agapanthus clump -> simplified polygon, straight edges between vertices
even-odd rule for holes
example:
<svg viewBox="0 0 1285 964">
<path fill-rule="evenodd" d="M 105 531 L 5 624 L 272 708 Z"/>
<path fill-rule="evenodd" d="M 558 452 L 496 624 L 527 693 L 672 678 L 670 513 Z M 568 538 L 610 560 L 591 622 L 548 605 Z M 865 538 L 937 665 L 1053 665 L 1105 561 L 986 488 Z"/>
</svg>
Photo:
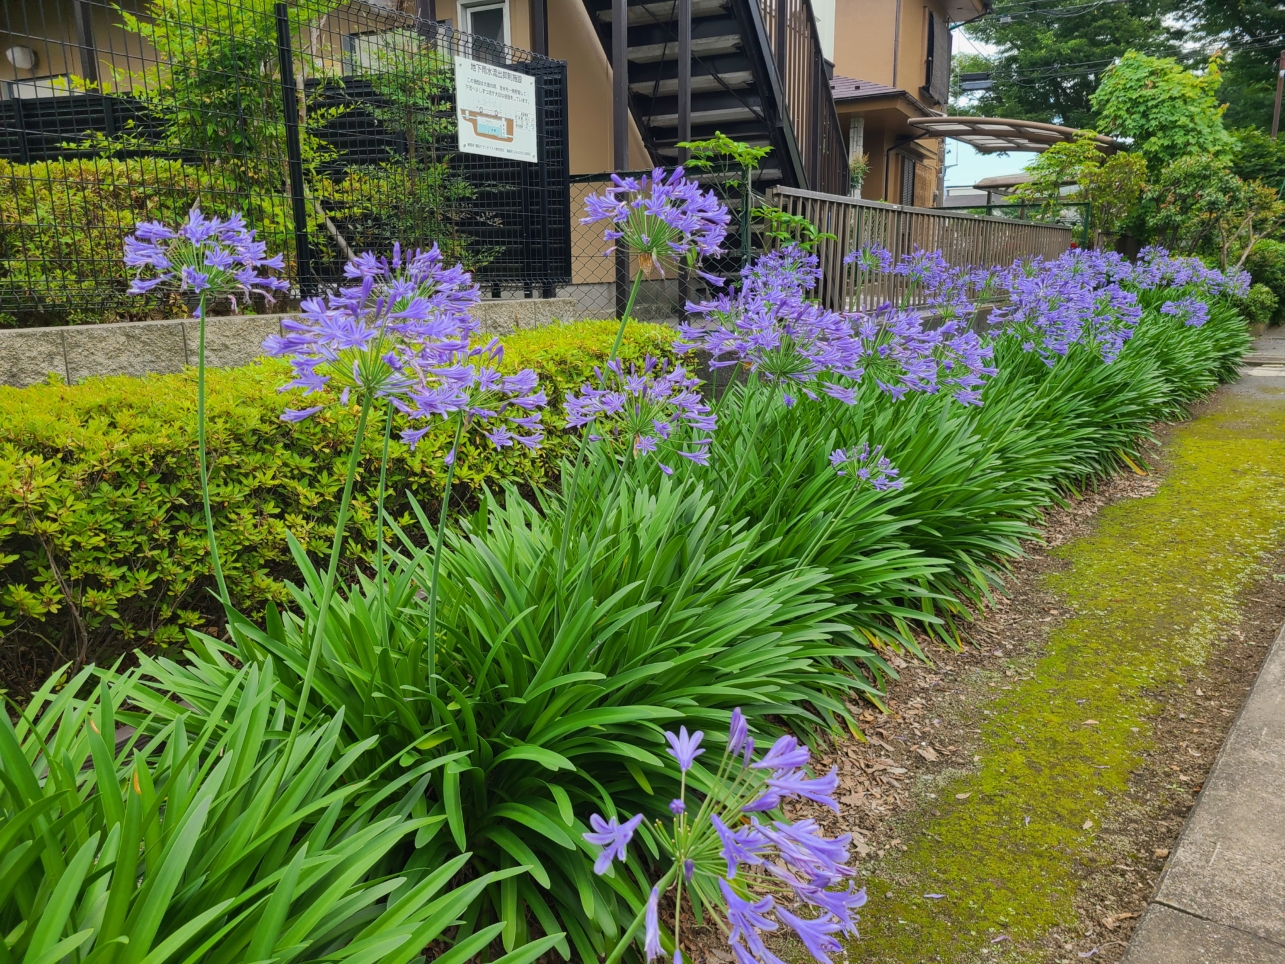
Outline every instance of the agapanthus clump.
<svg viewBox="0 0 1285 964">
<path fill-rule="evenodd" d="M 267 256 L 266 243 L 256 240 L 254 230 L 247 227 L 241 215 L 235 213 L 227 219 L 204 216 L 198 206 L 193 206 L 185 223 L 174 229 L 158 222 L 139 222 L 134 233 L 124 239 L 124 264 L 137 272 L 129 287 L 129 294 L 141 295 L 165 288 L 198 296 L 197 318 L 203 318 L 205 307 L 214 300 L 226 297 L 236 306 L 236 298 L 259 294 L 270 302 L 274 293 L 289 289 L 288 282 L 266 272 L 284 270 L 283 255 Z"/>
<path fill-rule="evenodd" d="M 1210 297 L 1225 294 L 1232 297 L 1245 297 L 1253 280 L 1248 273 L 1238 268 L 1224 272 L 1206 265 L 1198 258 L 1189 256 L 1174 256 L 1161 247 L 1149 246 L 1141 250 L 1128 278 L 1131 287 L 1140 291 L 1168 288 L 1189 289 Z"/>
<path fill-rule="evenodd" d="M 688 776 L 704 749 L 702 732 L 667 732 L 668 753 L 676 761 L 680 774 L 679 795 L 668 805 L 673 817 L 669 825 L 657 820 L 651 828 L 661 847 L 666 869 L 652 889 L 629 935 L 642 925 L 644 960 L 671 955 L 675 964 L 682 964 L 680 921 L 684 891 L 692 908 L 702 907 L 719 929 L 739 964 L 781 964 L 764 942 L 764 935 L 785 926 L 794 932 L 818 963 L 831 964 L 829 955 L 843 951 L 836 934 L 857 935 L 858 910 L 866 903 L 866 890 L 855 886 L 855 871 L 847 864 L 850 836 L 824 837 L 815 821 L 759 818 L 790 800 L 807 800 L 839 811 L 834 795 L 838 780 L 835 768 L 821 778 L 809 774 L 810 752 L 792 736 L 782 736 L 757 760 L 745 717 L 738 708 L 732 714 L 726 748 L 716 768 L 706 767 L 701 782 L 711 788 L 703 799 L 689 800 Z M 638 815 L 622 824 L 615 817 L 609 824 L 596 815 L 591 820 L 596 832 L 584 835 L 587 841 L 604 849 L 594 868 L 600 874 L 609 872 L 613 859 L 627 861 L 627 846 L 639 824 Z M 660 901 L 673 892 L 673 927 L 661 926 Z"/>
<path fill-rule="evenodd" d="M 283 321 L 284 335 L 268 337 L 263 346 L 270 356 L 287 358 L 296 376 L 282 390 L 301 388 L 307 396 L 329 390 L 341 404 L 347 404 L 353 394 L 369 393 L 383 399 L 405 399 L 412 390 L 423 385 L 421 370 L 450 364 L 458 352 L 466 351 L 476 327 L 468 310 L 481 299 L 478 287 L 459 265 L 447 267 L 437 246 L 405 256 L 396 244 L 390 257 L 378 257 L 368 252 L 349 261 L 344 273 L 357 283 L 324 297 L 315 297 L 303 301 L 300 319 Z M 322 411 L 323 404 L 284 413 L 284 420 L 299 421 Z M 446 402 L 458 409 L 465 401 L 456 394 L 446 393 Z"/>
<path fill-rule="evenodd" d="M 717 419 L 699 393 L 700 380 L 690 376 L 681 365 L 670 368 L 666 362 L 647 355 L 641 368 L 631 364 L 627 371 L 618 358 L 608 362 L 605 369 L 595 369 L 599 387 L 584 383 L 579 394 L 568 392 L 564 401 L 568 428 L 589 427 L 589 442 L 606 444 L 619 457 L 630 459 L 654 458 L 664 473 L 671 474 L 674 455 L 701 465 L 708 465 L 708 451 Z"/>
<path fill-rule="evenodd" d="M 629 251 L 638 258 L 641 272 L 647 275 L 664 277 L 674 273 L 680 265 L 695 267 L 701 259 L 719 255 L 731 218 L 726 208 L 712 191 L 702 191 L 698 183 L 684 177 L 683 169 L 679 166 L 667 176 L 661 168 L 639 178 L 611 175 L 613 184 L 600 195 L 591 195 L 586 200 L 586 215 L 580 223 L 608 222 L 603 238 L 612 243 L 606 254 L 614 253 L 617 243 L 623 242 Z"/>
<path fill-rule="evenodd" d="M 814 399 L 822 392 L 852 404 L 856 394 L 849 381 L 861 378 L 851 332 L 843 316 L 807 299 L 821 276 L 818 257 L 793 245 L 757 257 L 744 269 L 737 289 L 712 300 L 686 306 L 696 319 L 679 326 L 680 338 L 674 347 L 681 352 L 701 348 L 709 352 L 711 368 L 739 366 L 757 374 L 780 392 L 787 407 L 796 403 L 795 391 Z"/>
<path fill-rule="evenodd" d="M 875 491 L 889 491 L 903 488 L 904 480 L 899 477 L 899 471 L 883 453 L 883 445 L 877 445 L 872 449 L 868 443 L 863 443 L 859 448 L 837 449 L 830 455 L 830 461 L 838 476 L 855 478 L 859 488 L 867 485 Z"/>
<path fill-rule="evenodd" d="M 980 404 L 985 379 L 997 373 L 991 364 L 994 350 L 969 328 L 977 309 L 992 296 L 993 280 L 991 271 L 949 266 L 941 252 L 917 249 L 894 263 L 891 254 L 878 245 L 868 245 L 849 254 L 844 263 L 856 264 L 862 281 L 881 273 L 906 277 L 907 289 L 899 307 L 887 302 L 870 311 L 857 311 L 846 316 L 854 341 L 857 364 L 881 390 L 897 400 L 912 392 L 947 392 L 964 404 Z M 926 309 L 910 306 L 917 292 L 926 303 Z"/>
</svg>

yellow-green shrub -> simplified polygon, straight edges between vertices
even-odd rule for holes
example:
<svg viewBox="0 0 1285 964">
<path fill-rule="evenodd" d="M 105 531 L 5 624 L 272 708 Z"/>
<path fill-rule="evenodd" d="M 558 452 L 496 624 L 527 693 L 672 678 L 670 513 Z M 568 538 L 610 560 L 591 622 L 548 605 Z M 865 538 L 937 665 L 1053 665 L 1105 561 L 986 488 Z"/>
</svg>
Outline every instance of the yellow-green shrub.
<svg viewBox="0 0 1285 964">
<path fill-rule="evenodd" d="M 46 554 L 46 545 L 89 632 L 91 656 L 100 660 L 146 641 L 165 644 L 180 640 L 183 626 L 211 625 L 217 611 L 203 527 L 195 448 L 195 372 L 176 375 L 102 378 L 76 386 L 44 385 L 24 389 L 0 388 L 0 624 L 5 632 L 5 663 L 13 664 L 14 646 L 34 654 L 19 662 L 40 666 L 35 679 L 63 656 L 71 659 L 72 615 Z M 247 367 L 208 374 L 208 430 L 215 523 L 230 588 L 236 605 L 255 612 L 269 599 L 286 600 L 283 581 L 294 574 L 285 536 L 288 530 L 315 554 L 328 549 L 358 408 L 333 406 L 297 426 L 279 421 L 283 406 L 300 407 L 301 399 L 276 391 L 289 377 L 285 363 L 266 360 Z M 560 430 L 562 393 L 584 382 L 609 353 L 617 323 L 588 322 L 524 332 L 505 338 L 505 367 L 536 369 L 551 400 L 546 445 L 533 453 L 516 446 L 497 452 L 487 444 L 464 444 L 456 466 L 457 499 L 482 486 L 508 481 L 535 487 L 548 481 L 578 436 Z M 428 434 L 413 452 L 396 440 L 401 416 L 396 417 L 388 469 L 388 506 L 394 517 L 410 522 L 409 492 L 431 511 L 440 499 L 448 437 L 443 431 Z M 370 557 L 375 530 L 373 519 L 384 423 L 382 413 L 368 428 L 353 504 L 354 521 L 346 547 L 349 568 Z M 621 350 L 623 360 L 669 354 L 673 331 L 657 325 L 632 325 Z"/>
</svg>

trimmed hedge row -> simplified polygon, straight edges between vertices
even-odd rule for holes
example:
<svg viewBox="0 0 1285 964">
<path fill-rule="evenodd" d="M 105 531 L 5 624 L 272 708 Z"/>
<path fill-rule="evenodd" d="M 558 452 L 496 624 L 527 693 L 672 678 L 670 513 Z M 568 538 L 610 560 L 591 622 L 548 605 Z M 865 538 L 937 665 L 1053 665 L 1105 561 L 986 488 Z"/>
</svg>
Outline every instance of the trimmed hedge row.
<svg viewBox="0 0 1285 964">
<path fill-rule="evenodd" d="M 184 626 L 208 626 L 217 612 L 200 503 L 195 442 L 195 372 L 176 375 L 95 379 L 74 387 L 52 385 L 0 390 L 0 601 L 7 681 L 14 686 L 13 672 L 35 682 L 70 654 L 61 640 L 72 639 L 72 618 L 61 583 L 67 583 L 90 638 L 90 657 L 100 662 L 143 643 L 165 645 L 182 640 Z M 208 373 L 211 485 L 219 542 L 235 604 L 257 614 L 268 600 L 286 601 L 283 579 L 296 573 L 285 538 L 288 531 L 317 555 L 328 550 L 358 408 L 333 406 L 297 426 L 279 421 L 280 411 L 300 400 L 277 390 L 290 376 L 285 363 L 268 360 L 243 368 Z M 536 369 L 551 400 L 584 382 L 608 355 L 618 327 L 614 321 L 547 327 L 505 338 L 505 366 Z M 572 442 L 557 426 L 551 417 L 546 445 L 533 453 L 516 446 L 499 451 L 473 443 L 463 445 L 455 473 L 457 497 L 506 481 L 533 486 L 547 481 Z M 387 506 L 398 519 L 410 521 L 409 493 L 431 507 L 440 496 L 448 438 L 443 431 L 427 435 L 413 452 L 397 440 L 401 415 L 395 417 L 387 481 Z M 358 564 L 373 548 L 375 504 L 385 421 L 382 412 L 368 428 L 353 506 L 354 525 L 346 546 L 349 565 Z M 620 354 L 626 361 L 671 353 L 672 331 L 660 325 L 631 325 Z"/>
</svg>

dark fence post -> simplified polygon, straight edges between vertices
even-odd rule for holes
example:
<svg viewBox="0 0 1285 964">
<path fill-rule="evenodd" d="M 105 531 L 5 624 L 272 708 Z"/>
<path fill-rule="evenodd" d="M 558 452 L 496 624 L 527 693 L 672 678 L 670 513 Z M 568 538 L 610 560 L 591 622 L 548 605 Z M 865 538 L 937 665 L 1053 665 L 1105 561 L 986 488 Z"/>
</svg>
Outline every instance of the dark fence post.
<svg viewBox="0 0 1285 964">
<path fill-rule="evenodd" d="M 630 169 L 629 158 L 628 14 L 627 0 L 613 0 L 612 7 L 613 130 L 613 163 L 615 170 L 622 173 Z M 626 245 L 617 241 L 615 259 L 616 315 L 623 316 L 627 304 L 630 285 L 629 254 Z"/>
<path fill-rule="evenodd" d="M 299 133 L 297 92 L 294 75 L 289 18 L 287 4 L 278 1 L 274 6 L 276 19 L 277 43 L 279 58 L 288 168 L 297 263 L 297 279 L 301 295 L 306 296 L 312 293 L 313 285 L 301 148 Z"/>
</svg>

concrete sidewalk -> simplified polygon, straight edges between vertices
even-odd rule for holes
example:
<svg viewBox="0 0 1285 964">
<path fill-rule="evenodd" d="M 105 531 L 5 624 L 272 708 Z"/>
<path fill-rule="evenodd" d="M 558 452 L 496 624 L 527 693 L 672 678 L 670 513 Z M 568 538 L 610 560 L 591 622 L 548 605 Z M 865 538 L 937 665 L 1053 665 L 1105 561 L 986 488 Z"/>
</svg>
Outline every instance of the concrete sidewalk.
<svg viewBox="0 0 1285 964">
<path fill-rule="evenodd" d="M 1123 964 L 1285 964 L 1285 632 L 1282 628 L 1244 705 L 1223 746 L 1128 949 Z"/>
</svg>

